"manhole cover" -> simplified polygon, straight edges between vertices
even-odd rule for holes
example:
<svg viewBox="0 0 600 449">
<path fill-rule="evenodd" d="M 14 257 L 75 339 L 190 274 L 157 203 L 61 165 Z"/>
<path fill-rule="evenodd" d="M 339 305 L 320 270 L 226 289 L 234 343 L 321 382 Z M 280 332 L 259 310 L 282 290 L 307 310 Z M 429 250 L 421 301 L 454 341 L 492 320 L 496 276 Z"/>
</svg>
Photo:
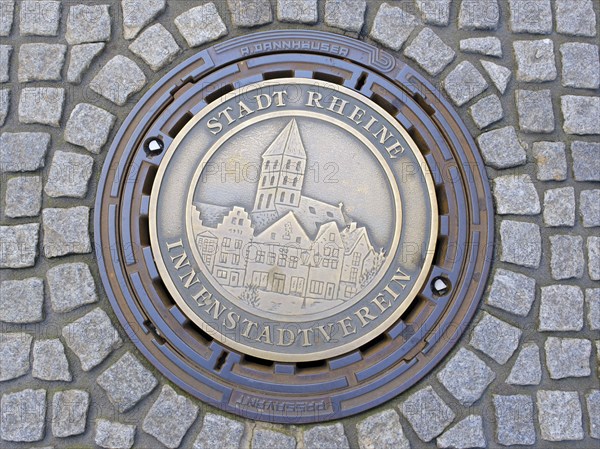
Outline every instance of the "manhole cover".
<svg viewBox="0 0 600 449">
<path fill-rule="evenodd" d="M 119 319 L 138 347 L 165 375 L 192 394 L 216 407 L 254 419 L 278 422 L 311 422 L 341 418 L 378 405 L 410 387 L 432 369 L 457 341 L 477 307 L 491 260 L 493 236 L 491 202 L 484 167 L 464 126 L 433 87 L 410 68 L 381 50 L 356 40 L 322 32 L 275 31 L 233 39 L 199 53 L 168 73 L 134 108 L 115 139 L 103 171 L 95 212 L 95 231 L 103 282 Z"/>
</svg>

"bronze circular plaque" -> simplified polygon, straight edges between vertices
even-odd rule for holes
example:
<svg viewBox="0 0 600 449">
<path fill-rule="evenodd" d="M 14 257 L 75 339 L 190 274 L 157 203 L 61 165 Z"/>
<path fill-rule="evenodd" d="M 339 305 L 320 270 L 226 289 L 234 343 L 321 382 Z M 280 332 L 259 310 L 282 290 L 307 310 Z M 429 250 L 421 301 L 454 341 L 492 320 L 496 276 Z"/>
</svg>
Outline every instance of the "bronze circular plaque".
<svg viewBox="0 0 600 449">
<path fill-rule="evenodd" d="M 317 80 L 284 78 L 256 83 L 232 92 L 198 112 L 178 134 L 161 162 L 150 199 L 150 237 L 158 269 L 171 295 L 184 313 L 208 334 L 232 348 L 270 361 L 310 361 L 336 356 L 357 348 L 387 329 L 408 308 L 429 273 L 436 243 L 438 219 L 434 184 L 422 154 L 404 128 L 377 104 L 345 87 Z"/>
</svg>

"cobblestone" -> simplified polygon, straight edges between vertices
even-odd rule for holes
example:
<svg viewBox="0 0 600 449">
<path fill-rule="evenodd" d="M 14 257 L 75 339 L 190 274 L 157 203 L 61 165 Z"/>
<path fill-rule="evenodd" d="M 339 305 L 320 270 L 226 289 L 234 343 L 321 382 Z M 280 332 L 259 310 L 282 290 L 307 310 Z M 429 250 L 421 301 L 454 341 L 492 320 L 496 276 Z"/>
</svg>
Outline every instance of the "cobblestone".
<svg viewBox="0 0 600 449">
<path fill-rule="evenodd" d="M 514 385 L 538 385 L 541 381 L 542 376 L 539 347 L 534 343 L 527 343 L 522 346 L 520 351 L 508 377 L 506 383 Z"/>
<path fill-rule="evenodd" d="M 85 432 L 88 411 L 90 400 L 90 396 L 88 392 L 80 390 L 67 390 L 54 393 L 52 404 L 52 432 L 54 436 L 62 438 L 81 434 Z"/>
<path fill-rule="evenodd" d="M 22 324 L 39 322 L 43 320 L 44 284 L 41 278 L 32 277 L 21 280 L 8 280 L 0 282 L 0 321 L 8 323 Z"/>
<path fill-rule="evenodd" d="M 92 43 L 88 44 L 83 44 L 71 46 L 69 64 L 67 74 L 67 81 L 71 83 L 80 83 L 84 74 L 89 68 L 92 62 L 102 51 L 105 47 L 106 43 Z"/>
<path fill-rule="evenodd" d="M 33 360 L 32 377 L 47 381 L 62 381 L 71 382 L 72 376 L 69 366 L 64 347 L 59 338 L 54 339 L 42 340 L 35 340 L 33 347 Z"/>
<path fill-rule="evenodd" d="M 313 24 L 318 22 L 318 4 L 317 0 L 277 0 L 277 19 L 282 22 Z"/>
<path fill-rule="evenodd" d="M 92 174 L 93 163 L 93 159 L 89 156 L 70 152 L 56 151 L 49 170 L 48 179 L 44 189 L 45 193 L 51 197 L 67 197 L 82 198 L 86 195 L 90 178 Z"/>
<path fill-rule="evenodd" d="M 527 316 L 535 299 L 535 287 L 536 283 L 534 279 L 524 275 L 503 269 L 497 269 L 494 276 L 490 292 L 485 303 L 519 316 Z"/>
<path fill-rule="evenodd" d="M 460 6 L 458 20 L 458 26 L 460 29 L 473 30 L 488 30 L 495 29 L 498 25 L 500 14 L 499 6 L 497 0 L 462 0 Z"/>
<path fill-rule="evenodd" d="M 582 236 L 564 235 L 550 236 L 551 252 L 551 257 L 550 266 L 553 279 L 560 280 L 574 278 L 582 278 L 584 271 L 584 264 L 583 240 Z"/>
<path fill-rule="evenodd" d="M 580 213 L 584 227 L 596 227 L 600 226 L 600 188 L 595 190 L 585 190 L 580 193 Z"/>
<path fill-rule="evenodd" d="M 495 178 L 493 184 L 493 191 L 496 204 L 496 212 L 502 215 L 506 214 L 523 215 L 538 215 L 541 211 L 540 200 L 534 185 L 529 175 L 509 175 Z"/>
<path fill-rule="evenodd" d="M 66 33 L 65 38 L 70 45 L 95 42 L 104 42 L 110 40 L 111 30 L 111 18 L 109 9 L 109 5 L 92 5 L 78 4 L 70 7 L 66 25 Z"/>
<path fill-rule="evenodd" d="M 508 396 L 500 395 L 493 395 L 496 423 L 496 438 L 499 443 L 505 446 L 516 445 L 531 445 L 535 444 L 536 436 L 534 425 L 534 411 L 532 397 L 525 395 L 512 395 Z"/>
<path fill-rule="evenodd" d="M 535 91 L 525 90 L 516 90 L 515 94 L 519 120 L 520 129 L 525 132 L 532 133 L 549 133 L 554 131 L 555 123 L 551 91 L 549 90 L 539 90 Z"/>
<path fill-rule="evenodd" d="M 534 82 L 551 81 L 556 79 L 557 75 L 557 71 L 555 61 L 553 40 L 548 39 L 525 41 L 517 41 L 513 42 L 513 46 L 517 68 L 516 75 L 518 81 Z"/>
<path fill-rule="evenodd" d="M 252 440 L 252 448 L 259 449 L 296 449 L 296 441 L 294 437 L 286 435 L 282 433 L 273 431 L 268 429 L 255 429 Z"/>
<path fill-rule="evenodd" d="M 596 17 L 593 8 L 592 0 L 557 0 L 555 5 L 556 11 L 556 29 L 558 33 L 579 36 L 596 36 Z"/>
<path fill-rule="evenodd" d="M 483 317 L 475 327 L 471 335 L 470 345 L 487 355 L 501 365 L 505 364 L 511 357 L 517 349 L 522 332 L 517 328 L 489 314 L 484 312 Z"/>
<path fill-rule="evenodd" d="M 419 20 L 414 16 L 402 10 L 401 8 L 389 6 L 387 3 L 383 3 L 380 7 L 375 18 L 370 34 L 372 39 L 393 50 L 399 51 L 419 23 Z M 435 45 L 441 50 L 446 50 L 439 46 L 440 42 L 433 40 L 431 34 L 422 36 L 423 41 L 428 41 Z"/>
<path fill-rule="evenodd" d="M 14 218 L 27 217 L 33 217 L 38 215 L 41 208 L 42 197 L 42 186 L 41 177 L 37 176 L 18 176 L 9 179 L 6 183 L 6 205 L 5 212 L 6 216 Z"/>
<path fill-rule="evenodd" d="M 4 441 L 23 442 L 30 442 L 39 441 L 43 439 L 45 432 L 46 400 L 46 390 L 42 389 L 27 389 L 17 392 L 3 394 L 0 405 L 1 412 L 0 417 L 0 434 Z"/>
<path fill-rule="evenodd" d="M 562 85 L 566 87 L 597 89 L 600 87 L 600 59 L 598 46 L 586 43 L 565 43 L 560 46 L 560 51 L 562 58 Z"/>
<path fill-rule="evenodd" d="M 587 321 L 590 329 L 595 330 L 600 330 L 600 288 L 595 288 L 591 289 L 585 289 L 585 296 L 587 307 Z"/>
<path fill-rule="evenodd" d="M 574 176 L 577 181 L 600 181 L 600 143 L 576 141 L 571 144 L 571 153 L 573 160 L 573 170 Z"/>
<path fill-rule="evenodd" d="M 251 2 L 240 0 L 226 0 L 231 13 L 231 18 L 234 25 L 238 27 L 253 27 L 270 23 L 273 21 L 273 16 L 270 1 L 268 0 L 251 0 Z"/>
<path fill-rule="evenodd" d="M 55 266 L 49 269 L 47 273 L 47 280 L 49 289 L 51 306 L 54 312 L 63 313 L 69 312 L 87 304 L 95 303 L 98 299 L 93 278 L 87 264 L 80 262 L 68 263 Z"/>
<path fill-rule="evenodd" d="M 586 401 L 588 413 L 590 428 L 590 436 L 596 439 L 600 439 L 600 390 L 593 390 L 586 395 Z"/>
<path fill-rule="evenodd" d="M 20 19 L 19 28 L 21 36 L 57 36 L 59 28 L 61 12 L 61 2 L 52 0 L 24 0 L 20 5 Z"/>
<path fill-rule="evenodd" d="M 583 325 L 583 315 L 584 301 L 583 294 L 580 288 L 576 286 L 558 285 L 552 285 L 541 288 L 541 299 L 539 315 L 539 330 L 544 331 L 577 331 L 582 329 Z"/>
<path fill-rule="evenodd" d="M 176 448 L 180 446 L 181 441 L 196 418 L 198 413 L 198 407 L 190 400 L 183 396 L 179 395 L 169 386 L 165 385 L 162 389 L 159 397 L 150 409 L 143 422 L 142 430 L 147 433 L 155 437 L 156 439 L 169 448 Z"/>
<path fill-rule="evenodd" d="M 414 60 L 430 75 L 435 76 L 442 72 L 445 67 L 455 58 L 455 52 L 448 46 L 429 28 L 424 28 L 404 50 L 404 54 L 408 57 Z"/>
<path fill-rule="evenodd" d="M 366 9 L 367 5 L 366 0 L 326 0 L 324 21 L 329 26 L 358 33 L 362 29 L 364 22 Z"/>
<path fill-rule="evenodd" d="M 478 144 L 483 156 L 485 163 L 490 166 L 498 169 L 515 167 L 526 163 L 526 154 L 525 150 L 517 137 L 514 127 L 505 127 L 481 134 L 477 139 Z"/>
<path fill-rule="evenodd" d="M 473 38 L 469 38 L 460 40 L 459 47 L 462 52 L 479 54 L 489 56 L 498 57 L 502 57 L 502 50 L 501 41 L 496 37 L 487 36 L 489 37 Z"/>
<path fill-rule="evenodd" d="M 18 378 L 27 374 L 30 368 L 30 358 L 31 346 L 33 338 L 30 334 L 24 333 L 0 333 L 0 382 Z"/>
<path fill-rule="evenodd" d="M 452 70 L 446 77 L 443 82 L 444 89 L 451 99 L 457 106 L 461 106 L 477 96 L 483 92 L 488 88 L 488 84 L 476 68 L 469 61 L 463 61 Z"/>
<path fill-rule="evenodd" d="M 592 97 L 565 95 L 561 97 L 561 107 L 564 119 L 563 128 L 566 134 L 583 135 L 596 135 L 600 134 L 600 120 L 597 119 L 600 117 L 600 97 Z"/>
<path fill-rule="evenodd" d="M 316 426 L 309 429 L 304 432 L 303 440 L 304 442 L 304 449 L 321 449 L 326 447 L 333 449 L 350 449 L 349 443 L 345 434 L 343 425 L 339 423 L 335 423 L 337 424 Z"/>
<path fill-rule="evenodd" d="M 440 435 L 455 419 L 455 414 L 438 395 L 430 385 L 410 395 L 400 406 L 401 412 L 408 421 L 419 438 L 424 441 L 428 442 Z"/>
<path fill-rule="evenodd" d="M 23 88 L 21 91 L 18 109 L 18 115 L 20 123 L 49 125 L 55 127 L 59 127 L 65 99 L 65 90 L 62 88 L 31 87 L 33 88 Z"/>
<path fill-rule="evenodd" d="M 492 124 L 501 120 L 504 115 L 501 103 L 497 95 L 490 95 L 483 98 L 469 108 L 469 113 L 477 127 L 481 129 L 485 128 Z"/>
<path fill-rule="evenodd" d="M 459 350 L 446 365 L 437 375 L 437 377 L 441 384 L 464 406 L 470 406 L 478 400 L 496 376 L 494 372 L 478 357 L 470 351 L 460 347 Z"/>
<path fill-rule="evenodd" d="M 94 440 L 97 445 L 103 448 L 110 449 L 130 449 L 133 447 L 135 435 L 135 425 L 128 425 L 110 421 L 103 419 L 98 419 L 96 425 L 96 431 Z"/>
<path fill-rule="evenodd" d="M 90 83 L 90 88 L 95 92 L 101 95 L 117 105 L 122 106 L 127 102 L 129 98 L 142 89 L 146 83 L 146 78 L 143 72 L 135 62 L 125 56 L 117 55 L 103 66 Z"/>
<path fill-rule="evenodd" d="M 591 375 L 590 361 L 592 345 L 591 347 L 591 341 L 585 339 L 565 338 L 549 337 L 545 343 L 546 363 L 551 379 L 561 379 L 571 377 L 587 377 Z"/>
<path fill-rule="evenodd" d="M 11 92 L 9 89 L 0 89 L 0 127 L 4 125 L 8 115 L 8 111 L 10 106 Z M 0 166 L 0 171 L 2 170 Z"/>
<path fill-rule="evenodd" d="M 577 391 L 553 391 L 541 390 L 537 392 L 537 401 L 538 417 L 541 433 L 541 439 L 548 441 L 583 440 L 582 415 L 581 406 Z"/>
<path fill-rule="evenodd" d="M 121 346 L 122 342 L 108 315 L 101 308 L 96 308 L 82 317 L 64 327 L 62 331 L 62 335 L 68 347 L 73 351 L 80 361 L 82 370 L 87 372 L 98 365 L 115 349 Z"/>
<path fill-rule="evenodd" d="M 544 211 L 543 216 L 545 225 L 554 227 L 559 226 L 575 226 L 575 192 L 573 187 L 562 187 L 564 188 L 550 189 L 544 192 Z"/>
<path fill-rule="evenodd" d="M 106 142 L 116 119 L 114 115 L 103 109 L 93 105 L 85 103 L 80 103 L 74 108 L 66 125 L 64 137 L 67 142 L 83 147 L 94 154 L 99 154 Z"/>
<path fill-rule="evenodd" d="M 213 449 L 214 445 L 214 441 L 219 441 L 220 445 L 225 448 L 239 448 L 244 431 L 244 426 L 241 422 L 227 418 L 221 415 L 217 415 L 212 413 L 206 413 L 204 417 L 202 428 L 193 445 L 193 449 Z"/>
<path fill-rule="evenodd" d="M 9 45 L 0 45 L 0 83 L 4 83 L 9 81 L 10 67 L 10 63 L 11 55 L 13 51 L 13 47 Z"/>
<path fill-rule="evenodd" d="M 15 4 L 14 0 L 0 0 L 0 10 L 3 14 L 0 14 L 0 36 L 8 36 L 11 32 L 14 15 L 14 8 Z"/>
<path fill-rule="evenodd" d="M 504 94 L 510 80 L 512 76 L 512 72 L 507 68 L 491 62 L 487 61 L 481 61 L 482 66 L 486 71 L 490 77 L 490 78 L 500 93 Z"/>
<path fill-rule="evenodd" d="M 532 268 L 538 268 L 540 264 L 542 252 L 541 243 L 541 236 L 539 226 L 533 223 L 521 222 L 507 220 L 503 220 L 500 226 L 501 256 L 500 257 L 501 261 Z"/>
<path fill-rule="evenodd" d="M 446 26 L 449 24 L 450 14 L 450 8 L 451 0 L 416 0 L 416 5 L 420 12 L 421 18 L 424 23 L 427 24 L 442 26 Z"/>
<path fill-rule="evenodd" d="M 360 449 L 410 449 L 410 443 L 404 434 L 402 426 L 400 422 L 398 413 L 394 409 L 389 409 L 382 412 L 372 415 L 367 418 L 362 420 L 357 424 L 358 440 Z"/>
<path fill-rule="evenodd" d="M 144 60 L 150 67 L 154 71 L 159 70 L 174 60 L 176 56 L 181 50 L 177 43 L 167 29 L 160 24 L 155 24 L 144 31 L 129 47 L 132 52 Z"/>
<path fill-rule="evenodd" d="M 128 352 L 97 378 L 97 383 L 107 394 L 112 404 L 114 404 L 121 413 L 128 411 L 144 398 L 151 393 L 158 383 L 156 379 L 131 353 Z"/>
<path fill-rule="evenodd" d="M 565 144 L 562 142 L 535 142 L 532 146 L 533 154 L 537 163 L 537 179 L 543 181 L 561 181 L 566 179 L 567 175 L 567 162 L 565 152 Z"/>
<path fill-rule="evenodd" d="M 45 257 L 50 258 L 62 256 L 70 254 L 84 254 L 92 251 L 89 235 L 89 208 L 81 206 L 71 208 L 47 208 L 42 211 L 44 238 L 43 248 Z"/>
<path fill-rule="evenodd" d="M 194 47 L 213 41 L 229 33 L 226 26 L 223 22 L 214 4 L 211 2 L 191 9 L 175 18 L 175 24 L 189 46 Z"/>
<path fill-rule="evenodd" d="M 451 448 L 460 449 L 483 448 L 487 447 L 487 444 L 483 429 L 483 421 L 481 416 L 469 415 L 461 421 L 437 438 L 436 442 L 438 448 Z"/>
<path fill-rule="evenodd" d="M 166 5 L 166 0 L 121 0 L 121 5 L 123 16 L 123 30 L 124 38 L 128 40 L 135 38 L 139 32 L 165 9 Z"/>
<path fill-rule="evenodd" d="M 553 26 L 552 13 L 550 0 L 509 0 L 510 20 L 510 28 L 513 33 L 551 34 Z"/>
<path fill-rule="evenodd" d="M 588 270 L 590 279 L 595 280 L 600 280 L 600 236 L 591 236 L 587 238 L 588 260 Z"/>
<path fill-rule="evenodd" d="M 39 236 L 39 224 L 35 223 L 28 223 L 28 224 L 5 226 L 0 226 L 0 241 L 3 245 L 3 251 L 0 251 L 0 268 L 22 268 L 34 266 L 37 255 L 37 248 Z"/>
</svg>

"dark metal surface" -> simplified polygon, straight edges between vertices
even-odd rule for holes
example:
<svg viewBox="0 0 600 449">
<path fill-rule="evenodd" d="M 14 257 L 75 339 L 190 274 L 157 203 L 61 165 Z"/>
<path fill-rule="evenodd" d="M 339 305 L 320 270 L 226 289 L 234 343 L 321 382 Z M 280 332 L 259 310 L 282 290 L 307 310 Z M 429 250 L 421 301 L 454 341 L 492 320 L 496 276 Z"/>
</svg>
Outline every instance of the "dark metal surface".
<svg viewBox="0 0 600 449">
<path fill-rule="evenodd" d="M 476 310 L 487 278 L 493 247 L 493 215 L 491 198 L 483 163 L 464 125 L 437 91 L 414 70 L 379 49 L 350 38 L 321 32 L 301 31 L 270 31 L 227 41 L 199 53 L 169 72 L 159 83 L 152 87 L 134 108 L 116 136 L 103 169 L 95 209 L 96 252 L 105 289 L 122 325 L 141 351 L 168 378 L 198 398 L 223 410 L 259 420 L 295 423 L 336 419 L 369 409 L 401 393 L 425 376 L 448 352 L 458 340 Z M 150 246 L 148 223 L 150 195 L 156 173 L 165 151 L 149 151 L 148 138 L 159 138 L 167 149 L 175 136 L 197 112 L 226 93 L 260 80 L 293 77 L 319 79 L 347 87 L 369 98 L 395 117 L 408 131 L 421 150 L 434 179 L 440 219 L 437 245 L 430 274 L 417 298 L 397 322 L 369 344 L 341 356 L 312 362 L 282 363 L 247 356 L 230 349 L 194 325 L 175 304 L 158 274 Z"/>
</svg>

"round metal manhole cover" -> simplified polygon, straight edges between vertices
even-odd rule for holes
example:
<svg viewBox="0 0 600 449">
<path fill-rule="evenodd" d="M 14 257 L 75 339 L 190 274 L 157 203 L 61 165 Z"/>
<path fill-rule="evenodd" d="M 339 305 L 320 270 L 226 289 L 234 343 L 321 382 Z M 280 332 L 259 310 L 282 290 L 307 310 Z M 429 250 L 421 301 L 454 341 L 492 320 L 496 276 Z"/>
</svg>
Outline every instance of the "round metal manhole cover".
<svg viewBox="0 0 600 449">
<path fill-rule="evenodd" d="M 126 120 L 113 143 L 101 179 L 95 213 L 95 234 L 102 250 L 98 255 L 104 284 L 119 319 L 139 348 L 166 376 L 192 394 L 216 407 L 251 418 L 276 422 L 310 422 L 337 419 L 376 406 L 410 387 L 430 371 L 457 341 L 475 311 L 487 277 L 492 250 L 493 219 L 489 189 L 481 160 L 464 126 L 433 87 L 413 70 L 383 51 L 356 40 L 323 32 L 275 31 L 233 39 L 200 52 L 171 71 L 145 95 Z"/>
</svg>

